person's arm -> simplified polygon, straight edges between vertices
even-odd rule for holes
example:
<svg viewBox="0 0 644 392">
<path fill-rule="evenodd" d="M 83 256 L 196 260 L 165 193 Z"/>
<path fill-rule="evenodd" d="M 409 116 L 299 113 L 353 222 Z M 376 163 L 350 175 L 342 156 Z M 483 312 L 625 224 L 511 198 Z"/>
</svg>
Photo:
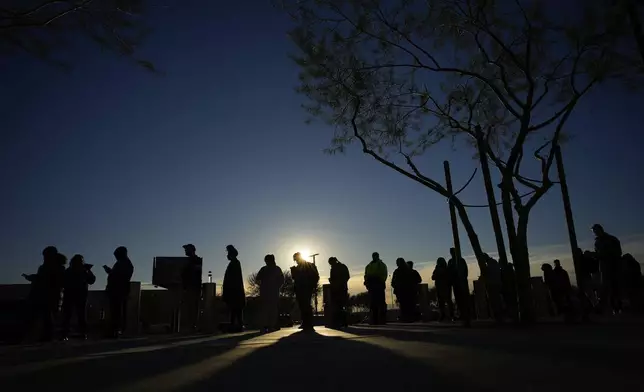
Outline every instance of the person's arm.
<svg viewBox="0 0 644 392">
<path fill-rule="evenodd" d="M 96 280 L 96 276 L 94 274 L 91 270 L 87 269 L 86 274 L 87 272 L 87 282 L 89 285 L 93 285 L 94 284 Z"/>
<path fill-rule="evenodd" d="M 112 273 L 113 269 L 106 265 L 103 265 L 103 268 L 104 270 L 108 275 Z"/>
<path fill-rule="evenodd" d="M 36 280 L 37 274 L 24 274 L 23 272 L 22 276 L 28 281 L 33 283 Z"/>
<path fill-rule="evenodd" d="M 284 284 L 284 275 L 281 269 L 282 268 L 278 268 L 278 277 L 277 282 L 278 280 L 278 286 L 281 288 Z"/>
</svg>

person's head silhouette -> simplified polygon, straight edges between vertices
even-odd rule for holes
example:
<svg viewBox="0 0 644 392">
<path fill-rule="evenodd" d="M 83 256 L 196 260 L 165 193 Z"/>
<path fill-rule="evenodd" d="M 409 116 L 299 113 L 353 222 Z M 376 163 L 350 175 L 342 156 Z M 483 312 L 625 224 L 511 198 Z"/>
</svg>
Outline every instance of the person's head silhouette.
<svg viewBox="0 0 644 392">
<path fill-rule="evenodd" d="M 408 268 L 408 267 L 404 259 L 405 258 L 400 257 L 396 259 L 396 265 L 400 268 Z"/>
<path fill-rule="evenodd" d="M 275 256 L 272 254 L 267 254 L 264 259 L 266 265 L 269 266 L 274 266 L 276 265 Z"/>
<path fill-rule="evenodd" d="M 453 248 L 450 248 L 450 254 L 452 258 L 455 258 L 456 256 L 456 252 L 455 248 L 451 247 Z"/>
<path fill-rule="evenodd" d="M 591 229 L 595 235 L 597 237 L 602 235 L 606 233 L 605 232 L 603 226 L 599 224 L 594 224 Z"/>
<path fill-rule="evenodd" d="M 116 248 L 114 252 L 114 255 L 117 260 L 123 260 L 127 259 L 128 255 L 128 251 L 126 247 L 122 246 L 120 246 Z"/>
<path fill-rule="evenodd" d="M 76 254 L 71 258 L 70 263 L 70 267 L 75 268 L 79 268 L 84 266 L 84 258 L 83 256 L 79 254 Z"/>
<path fill-rule="evenodd" d="M 439 267 L 446 267 L 447 265 L 447 263 L 445 259 L 446 258 L 440 257 L 437 259 L 436 266 Z"/>
<path fill-rule="evenodd" d="M 372 261 L 378 261 L 380 260 L 379 253 L 377 252 L 373 252 L 372 255 Z"/>
<path fill-rule="evenodd" d="M 187 245 L 183 245 L 184 252 L 187 257 L 192 257 L 196 256 L 196 249 L 195 245 L 191 244 L 185 244 Z"/>
<path fill-rule="evenodd" d="M 335 257 L 331 257 L 328 259 L 328 263 L 332 266 L 333 266 L 339 263 L 339 260 Z"/>
<path fill-rule="evenodd" d="M 228 245 L 226 246 L 227 254 L 227 259 L 230 260 L 236 260 L 238 256 L 238 252 L 236 248 L 232 245 Z"/>
<path fill-rule="evenodd" d="M 42 252 L 43 257 L 43 261 L 46 262 L 53 260 L 55 260 L 58 254 L 58 251 L 56 247 L 52 246 L 47 246 L 49 247 L 44 248 Z"/>
</svg>

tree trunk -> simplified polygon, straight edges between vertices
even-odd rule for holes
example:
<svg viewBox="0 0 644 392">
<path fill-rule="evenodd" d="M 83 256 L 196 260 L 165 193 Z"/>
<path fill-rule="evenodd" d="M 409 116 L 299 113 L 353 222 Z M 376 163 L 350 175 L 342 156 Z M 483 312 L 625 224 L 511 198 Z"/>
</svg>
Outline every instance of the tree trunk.
<svg viewBox="0 0 644 392">
<path fill-rule="evenodd" d="M 515 225 L 514 212 L 511 195 L 507 187 L 511 185 L 502 185 L 502 206 L 512 261 L 515 268 L 515 272 L 521 322 L 525 324 L 531 324 L 535 322 L 534 311 L 534 306 L 531 287 L 529 257 L 527 241 L 527 216 L 523 218 L 519 216 L 519 222 L 518 229 Z"/>
<path fill-rule="evenodd" d="M 522 323 L 527 324 L 531 324 L 535 322 L 534 306 L 534 302 L 532 294 L 529 253 L 527 237 L 528 223 L 528 213 L 520 213 L 517 226 L 515 241 L 511 241 L 511 251 L 515 267 Z"/>
</svg>

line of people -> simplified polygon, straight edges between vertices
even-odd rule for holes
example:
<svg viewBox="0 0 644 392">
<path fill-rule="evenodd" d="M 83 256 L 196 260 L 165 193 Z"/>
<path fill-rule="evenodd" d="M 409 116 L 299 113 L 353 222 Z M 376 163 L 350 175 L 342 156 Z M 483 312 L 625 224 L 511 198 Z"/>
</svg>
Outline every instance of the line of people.
<svg viewBox="0 0 644 392">
<path fill-rule="evenodd" d="M 54 337 L 54 321 L 62 305 L 63 320 L 62 325 L 62 339 L 67 341 L 72 317 L 75 313 L 82 338 L 87 338 L 86 308 L 89 286 L 95 283 L 96 277 L 92 271 L 93 264 L 85 263 L 84 257 L 79 254 L 74 255 L 70 261 L 69 265 L 66 269 L 67 257 L 54 246 L 48 246 L 42 252 L 43 262 L 35 274 L 23 274 L 23 277 L 31 283 L 31 287 L 28 302 L 28 313 L 25 338 L 30 334 L 37 323 L 41 323 L 41 330 L 40 341 L 51 341 Z M 108 335 L 114 337 L 120 335 L 125 324 L 125 309 L 130 287 L 130 281 L 134 271 L 134 267 L 127 254 L 127 248 L 120 246 L 114 251 L 115 263 L 111 268 L 104 264 L 103 268 L 107 275 L 107 282 L 106 291 L 110 305 L 111 320 Z"/>
<path fill-rule="evenodd" d="M 442 320 L 446 318 L 453 319 L 455 314 L 452 299 L 453 292 L 460 318 L 466 326 L 470 324 L 469 288 L 467 280 L 468 274 L 468 267 L 463 257 L 457 257 L 455 248 L 450 248 L 451 257 L 448 263 L 444 258 L 439 258 L 432 277 L 435 283 Z M 396 258 L 396 268 L 392 276 L 391 283 L 396 299 L 400 306 L 400 322 L 413 322 L 419 320 L 419 314 L 416 306 L 418 302 L 419 285 L 422 281 L 420 274 L 414 269 L 412 261 L 407 261 L 403 258 Z M 385 294 L 388 272 L 386 264 L 381 260 L 378 252 L 373 252 L 372 261 L 365 267 L 364 282 L 370 297 L 371 325 L 383 325 L 387 323 Z"/>
<path fill-rule="evenodd" d="M 580 274 L 580 288 L 583 312 L 595 311 L 600 314 L 607 310 L 615 314 L 621 313 L 623 309 L 623 298 L 628 299 L 632 311 L 637 312 L 644 312 L 644 282 L 642 278 L 641 266 L 631 254 L 622 252 L 621 244 L 618 238 L 605 232 L 601 225 L 597 224 L 591 228 L 595 235 L 595 251 L 576 249 L 575 256 L 579 264 L 577 269 Z M 550 310 L 551 315 L 564 315 L 570 313 L 573 309 L 573 290 L 568 273 L 563 269 L 559 260 L 554 260 L 554 268 L 548 263 L 543 263 L 542 268 L 544 281 L 548 289 L 553 306 Z"/>
</svg>

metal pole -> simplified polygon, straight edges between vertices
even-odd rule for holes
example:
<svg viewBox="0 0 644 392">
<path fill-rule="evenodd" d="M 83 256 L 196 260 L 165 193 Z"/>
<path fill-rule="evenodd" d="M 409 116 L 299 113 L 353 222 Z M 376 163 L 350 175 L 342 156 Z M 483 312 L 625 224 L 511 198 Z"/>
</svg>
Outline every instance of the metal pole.
<svg viewBox="0 0 644 392">
<path fill-rule="evenodd" d="M 475 128 L 479 156 L 489 207 L 493 228 L 495 235 L 497 248 L 500 262 L 501 260 L 507 262 L 508 261 L 498 210 L 494 190 L 492 183 L 485 145 L 484 136 L 480 126 L 478 124 Z"/>
<path fill-rule="evenodd" d="M 318 294 L 317 285 L 316 285 L 314 293 L 314 297 L 315 305 L 314 307 L 315 311 L 315 315 L 318 315 Z M 315 257 L 319 255 L 319 253 L 315 253 L 317 254 L 310 255 L 309 257 L 312 257 L 314 266 L 316 265 Z"/>
<path fill-rule="evenodd" d="M 561 151 L 559 145 L 554 145 L 554 150 L 558 174 L 561 190 L 563 203 L 569 238 L 573 259 L 573 263 L 576 277 L 576 281 L 578 289 L 581 308 L 584 309 L 583 298 L 584 300 L 584 290 L 582 276 L 580 269 L 581 260 L 579 260 L 577 249 L 578 249 L 578 245 L 574 223 L 574 221 L 568 189 Z M 582 312 L 585 318 L 586 317 L 585 312 Z"/>
</svg>

